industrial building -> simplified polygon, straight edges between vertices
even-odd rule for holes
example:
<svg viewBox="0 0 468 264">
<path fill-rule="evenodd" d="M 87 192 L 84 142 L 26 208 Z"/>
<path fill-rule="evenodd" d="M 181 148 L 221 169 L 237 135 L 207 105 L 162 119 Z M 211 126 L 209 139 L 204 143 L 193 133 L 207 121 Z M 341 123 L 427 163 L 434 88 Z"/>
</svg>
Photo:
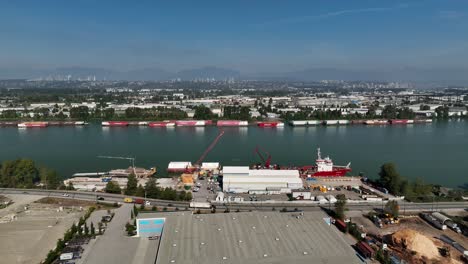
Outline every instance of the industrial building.
<svg viewBox="0 0 468 264">
<path fill-rule="evenodd" d="M 222 214 L 191 214 L 184 212 L 176 213 L 148 213 L 139 215 L 138 218 L 140 239 L 146 239 L 145 236 L 161 235 L 155 264 L 170 263 L 201 263 L 205 264 L 218 263 L 240 263 L 247 264 L 270 263 L 326 263 L 331 264 L 346 263 L 350 264 L 361 263 L 353 249 L 345 240 L 342 234 L 333 226 L 328 225 L 325 220 L 327 216 L 322 212 L 286 213 L 272 212 L 253 212 Z"/>
<path fill-rule="evenodd" d="M 225 192 L 240 193 L 264 193 L 268 194 L 285 193 L 290 193 L 292 189 L 299 189 L 303 187 L 303 183 L 298 170 L 289 170 L 251 169 L 246 166 L 225 166 L 223 169 L 223 189 Z"/>
</svg>

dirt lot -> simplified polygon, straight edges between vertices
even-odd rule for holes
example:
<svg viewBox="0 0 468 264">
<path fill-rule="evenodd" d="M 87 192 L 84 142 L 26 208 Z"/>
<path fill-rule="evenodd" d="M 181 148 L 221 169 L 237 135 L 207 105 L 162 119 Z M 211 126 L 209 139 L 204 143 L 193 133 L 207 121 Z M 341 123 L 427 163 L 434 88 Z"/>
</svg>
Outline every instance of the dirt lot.
<svg viewBox="0 0 468 264">
<path fill-rule="evenodd" d="M 62 206 L 66 207 L 73 206 L 80 206 L 84 207 L 87 206 L 91 206 L 95 204 L 95 202 L 78 200 L 72 199 L 60 198 L 46 197 L 40 199 L 34 202 L 37 203 L 48 204 Z"/>
<path fill-rule="evenodd" d="M 14 204 L 4 209 L 0 210 L 0 247 L 0 263 L 32 263 L 37 264 L 45 257 L 50 249 L 54 248 L 58 239 L 63 237 L 66 230 L 85 213 L 85 205 L 80 211 L 80 206 L 75 204 L 71 206 L 65 204 L 67 203 L 59 204 L 54 203 L 50 204 L 36 202 L 39 196 L 13 195 L 8 195 L 8 198 L 12 199 Z"/>
<path fill-rule="evenodd" d="M 468 249 L 468 239 L 462 235 L 455 232 L 449 229 L 445 230 L 440 230 L 434 227 L 422 219 L 417 215 L 409 216 L 405 216 L 400 218 L 400 224 L 395 224 L 387 225 L 382 228 L 378 228 L 372 221 L 367 218 L 363 216 L 359 216 L 355 215 L 354 217 L 351 217 L 352 221 L 359 225 L 359 226 L 363 226 L 364 230 L 370 235 L 378 237 L 387 236 L 404 229 L 410 229 L 418 232 L 434 241 L 435 241 L 436 245 L 444 246 L 448 246 L 451 251 L 453 256 L 457 258 L 461 255 L 456 249 L 440 240 L 441 235 L 446 235 L 464 247 Z"/>
</svg>

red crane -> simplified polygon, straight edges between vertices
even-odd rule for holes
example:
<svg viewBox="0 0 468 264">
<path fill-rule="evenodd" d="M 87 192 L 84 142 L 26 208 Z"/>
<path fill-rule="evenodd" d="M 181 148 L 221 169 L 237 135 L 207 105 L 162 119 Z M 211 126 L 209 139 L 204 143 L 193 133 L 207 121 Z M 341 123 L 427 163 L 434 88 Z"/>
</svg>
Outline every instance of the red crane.
<svg viewBox="0 0 468 264">
<path fill-rule="evenodd" d="M 219 134 L 217 136 L 213 141 L 203 153 L 200 157 L 195 163 L 194 165 L 196 166 L 200 166 L 202 161 L 205 159 L 209 152 L 213 149 L 224 134 L 225 133 L 222 129 Z"/>
<path fill-rule="evenodd" d="M 259 156 L 264 164 L 265 168 L 269 168 L 271 163 L 271 158 L 272 158 L 270 154 L 268 152 L 264 151 L 267 155 L 268 155 L 266 161 L 265 159 L 261 153 L 260 153 L 258 145 L 255 150 L 255 151 Z"/>
</svg>

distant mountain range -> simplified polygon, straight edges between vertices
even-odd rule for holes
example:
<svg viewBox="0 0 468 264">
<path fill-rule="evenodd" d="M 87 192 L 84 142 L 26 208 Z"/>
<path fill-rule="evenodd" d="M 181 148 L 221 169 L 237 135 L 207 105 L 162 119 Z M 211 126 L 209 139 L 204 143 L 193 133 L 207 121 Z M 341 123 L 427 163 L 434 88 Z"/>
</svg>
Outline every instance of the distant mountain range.
<svg viewBox="0 0 468 264">
<path fill-rule="evenodd" d="M 102 80 L 157 81 L 175 79 L 188 80 L 212 78 L 219 80 L 231 78 L 249 80 L 278 80 L 301 81 L 336 80 L 364 80 L 401 81 L 426 82 L 430 81 L 465 84 L 468 82 L 468 70 L 454 69 L 427 69 L 405 68 L 390 71 L 374 70 L 351 70 L 331 68 L 316 68 L 299 71 L 283 72 L 269 72 L 250 74 L 244 73 L 242 74 L 236 70 L 211 66 L 199 68 L 183 70 L 175 73 L 156 68 L 150 68 L 128 71 L 118 71 L 102 68 L 80 67 L 64 67 L 51 70 L 23 69 L 16 68 L 6 69 L 0 69 L 0 79 L 24 78 L 29 79 L 46 78 L 50 76 L 64 76 L 71 75 L 73 79 L 91 77 L 96 76 L 96 80 Z"/>
</svg>

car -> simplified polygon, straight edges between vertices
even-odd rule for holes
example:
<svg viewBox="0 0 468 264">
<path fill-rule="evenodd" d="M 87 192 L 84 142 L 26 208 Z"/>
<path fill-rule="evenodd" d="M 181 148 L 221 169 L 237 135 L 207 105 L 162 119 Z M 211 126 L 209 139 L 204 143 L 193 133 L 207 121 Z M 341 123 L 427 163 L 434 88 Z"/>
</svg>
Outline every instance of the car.
<svg viewBox="0 0 468 264">
<path fill-rule="evenodd" d="M 61 195 L 64 197 L 69 197 L 69 194 L 65 193 Z"/>
<path fill-rule="evenodd" d="M 97 196 L 97 200 L 104 200 L 105 198 L 101 196 Z"/>
<path fill-rule="evenodd" d="M 151 206 L 151 202 L 150 201 L 146 201 L 145 204 L 145 206 Z"/>
<path fill-rule="evenodd" d="M 148 239 L 151 240 L 158 240 L 159 238 L 159 236 L 155 235 L 153 236 L 149 236 Z"/>
<path fill-rule="evenodd" d="M 193 192 L 198 192 L 199 190 L 199 188 L 197 187 L 193 189 Z"/>
</svg>

